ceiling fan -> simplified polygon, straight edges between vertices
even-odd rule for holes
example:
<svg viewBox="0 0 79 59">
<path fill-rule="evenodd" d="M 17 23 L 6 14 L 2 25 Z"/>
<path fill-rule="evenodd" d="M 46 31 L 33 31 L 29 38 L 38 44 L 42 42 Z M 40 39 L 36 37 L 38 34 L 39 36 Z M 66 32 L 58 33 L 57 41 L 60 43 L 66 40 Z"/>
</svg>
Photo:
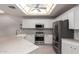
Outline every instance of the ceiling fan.
<svg viewBox="0 0 79 59">
<path fill-rule="evenodd" d="M 32 5 L 27 5 L 27 6 L 32 8 L 31 11 L 38 10 L 36 11 L 41 12 L 41 9 L 46 9 L 46 7 L 40 6 L 42 4 L 30 4 Z"/>
</svg>

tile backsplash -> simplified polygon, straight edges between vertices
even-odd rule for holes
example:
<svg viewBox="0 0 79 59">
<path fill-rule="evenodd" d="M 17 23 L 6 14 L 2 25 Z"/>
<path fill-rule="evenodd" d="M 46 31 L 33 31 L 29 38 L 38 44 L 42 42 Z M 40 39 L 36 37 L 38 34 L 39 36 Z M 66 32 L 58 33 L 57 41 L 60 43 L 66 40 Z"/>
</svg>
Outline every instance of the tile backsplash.
<svg viewBox="0 0 79 59">
<path fill-rule="evenodd" d="M 79 40 L 79 30 L 74 30 L 74 38 L 75 40 Z"/>
<path fill-rule="evenodd" d="M 23 33 L 31 34 L 35 34 L 37 32 L 44 32 L 44 34 L 52 34 L 52 30 L 36 30 L 30 29 L 32 30 L 23 30 Z"/>
</svg>

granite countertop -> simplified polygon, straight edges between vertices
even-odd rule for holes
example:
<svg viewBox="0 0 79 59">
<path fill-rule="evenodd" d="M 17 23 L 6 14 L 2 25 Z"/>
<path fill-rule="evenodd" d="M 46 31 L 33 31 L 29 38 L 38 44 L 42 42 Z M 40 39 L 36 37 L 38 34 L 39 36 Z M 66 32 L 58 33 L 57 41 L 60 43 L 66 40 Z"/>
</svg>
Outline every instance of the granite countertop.
<svg viewBox="0 0 79 59">
<path fill-rule="evenodd" d="M 72 39 L 66 38 L 62 38 L 62 42 L 65 42 L 74 44 L 78 44 L 79 46 L 79 40 Z"/>
</svg>

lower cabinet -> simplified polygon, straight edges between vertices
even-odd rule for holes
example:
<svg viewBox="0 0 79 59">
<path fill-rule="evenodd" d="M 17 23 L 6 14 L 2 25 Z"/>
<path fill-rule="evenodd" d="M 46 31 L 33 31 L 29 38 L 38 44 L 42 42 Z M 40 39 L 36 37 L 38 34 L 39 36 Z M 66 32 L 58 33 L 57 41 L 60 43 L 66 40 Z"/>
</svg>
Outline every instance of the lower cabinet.
<svg viewBox="0 0 79 59">
<path fill-rule="evenodd" d="M 26 36 L 26 40 L 31 41 L 29 42 L 35 43 L 35 35 L 33 34 L 29 34 Z"/>
<path fill-rule="evenodd" d="M 52 44 L 52 36 L 53 38 L 52 34 L 45 34 L 44 39 L 45 44 Z"/>
<path fill-rule="evenodd" d="M 68 39 L 70 40 L 64 40 L 63 38 L 62 43 L 62 51 L 61 49 L 63 55 L 64 54 L 79 54 L 79 42 L 78 42 L 74 40 Z"/>
</svg>

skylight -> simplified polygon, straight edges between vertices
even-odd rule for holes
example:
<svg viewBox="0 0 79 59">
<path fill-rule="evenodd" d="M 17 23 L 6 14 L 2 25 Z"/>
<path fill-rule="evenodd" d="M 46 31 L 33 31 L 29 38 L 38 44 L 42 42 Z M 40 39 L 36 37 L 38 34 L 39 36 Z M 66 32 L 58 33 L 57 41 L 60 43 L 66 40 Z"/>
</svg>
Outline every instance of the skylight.
<svg viewBox="0 0 79 59">
<path fill-rule="evenodd" d="M 18 4 L 17 6 L 27 15 L 50 15 L 50 14 L 56 5 L 54 4 Z"/>
</svg>

